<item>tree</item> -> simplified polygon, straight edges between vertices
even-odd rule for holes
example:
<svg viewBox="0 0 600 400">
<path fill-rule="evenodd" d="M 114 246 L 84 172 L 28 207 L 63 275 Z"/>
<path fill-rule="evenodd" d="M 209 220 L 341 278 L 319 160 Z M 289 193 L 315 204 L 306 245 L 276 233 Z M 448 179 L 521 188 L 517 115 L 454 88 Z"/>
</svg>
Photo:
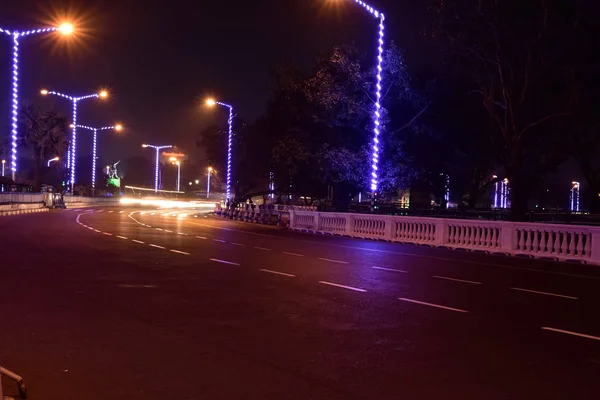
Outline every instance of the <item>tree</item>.
<svg viewBox="0 0 600 400">
<path fill-rule="evenodd" d="M 490 119 L 493 128 L 488 132 L 496 154 L 497 163 L 502 166 L 511 184 L 512 219 L 523 219 L 527 210 L 528 201 L 532 189 L 542 176 L 563 162 L 567 156 L 564 135 L 560 130 L 566 126 L 567 117 L 571 114 L 569 90 L 566 72 L 570 62 L 568 48 L 574 44 L 573 26 L 577 16 L 571 2 L 564 0 L 553 2 L 543 0 L 527 2 L 516 0 L 498 1 L 494 0 L 465 1 L 437 1 L 435 9 L 438 35 L 447 38 L 459 57 L 458 71 L 473 77 L 473 87 Z"/>
<path fill-rule="evenodd" d="M 41 171 L 45 166 L 46 161 L 57 156 L 63 158 L 68 148 L 69 144 L 67 133 L 68 126 L 66 118 L 51 110 L 42 110 L 39 106 L 35 105 L 27 104 L 20 111 L 20 122 L 23 134 L 21 144 L 29 150 L 34 162 L 33 184 L 37 190 L 40 186 L 40 179 Z"/>
</svg>

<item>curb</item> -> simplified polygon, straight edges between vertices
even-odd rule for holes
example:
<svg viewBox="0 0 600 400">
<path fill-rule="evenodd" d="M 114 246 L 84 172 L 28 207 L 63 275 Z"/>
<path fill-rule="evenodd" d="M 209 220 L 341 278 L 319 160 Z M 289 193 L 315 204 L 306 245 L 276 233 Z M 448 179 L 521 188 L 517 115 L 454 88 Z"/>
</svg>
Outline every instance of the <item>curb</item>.
<svg viewBox="0 0 600 400">
<path fill-rule="evenodd" d="M 10 216 L 14 215 L 27 214 L 44 212 L 48 212 L 49 210 L 48 208 L 42 207 L 44 208 L 34 209 L 16 210 L 4 211 L 0 211 L 0 217 L 5 216 Z"/>
</svg>

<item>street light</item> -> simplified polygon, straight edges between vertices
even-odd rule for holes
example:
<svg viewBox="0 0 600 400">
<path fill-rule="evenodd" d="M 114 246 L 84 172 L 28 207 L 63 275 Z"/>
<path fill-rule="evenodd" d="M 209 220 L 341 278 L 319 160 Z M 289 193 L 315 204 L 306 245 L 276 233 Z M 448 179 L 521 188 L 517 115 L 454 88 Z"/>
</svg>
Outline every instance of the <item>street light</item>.
<svg viewBox="0 0 600 400">
<path fill-rule="evenodd" d="M 93 143 L 92 166 L 92 192 L 96 191 L 95 190 L 96 170 L 97 148 L 97 132 L 107 130 L 114 130 L 118 132 L 124 128 L 121 124 L 117 124 L 113 126 L 109 126 L 97 128 L 83 125 L 77 125 L 71 124 L 70 126 L 75 132 L 75 128 L 80 128 L 92 131 L 93 133 Z"/>
<path fill-rule="evenodd" d="M 12 72 L 12 106 L 11 110 L 12 116 L 11 143 L 11 162 L 12 178 L 14 182 L 17 169 L 17 158 L 18 116 L 19 96 L 18 98 L 19 80 L 19 50 L 20 38 L 32 35 L 59 31 L 58 32 L 64 35 L 73 34 L 74 28 L 72 24 L 64 23 L 58 27 L 53 27 L 23 31 L 9 30 L 0 28 L 0 32 L 12 37 L 13 43 Z"/>
<path fill-rule="evenodd" d="M 75 181 L 76 148 L 76 128 L 78 127 L 77 122 L 77 105 L 80 101 L 92 98 L 98 98 L 103 99 L 108 97 L 108 92 L 104 90 L 97 93 L 77 97 L 53 91 L 50 91 L 43 89 L 39 92 L 43 95 L 53 95 L 68 99 L 73 103 L 72 130 L 72 138 L 69 149 L 68 154 L 67 167 L 70 171 L 71 192 L 73 192 Z"/>
<path fill-rule="evenodd" d="M 164 145 L 160 146 L 147 144 L 142 144 L 143 149 L 144 148 L 151 148 L 155 149 L 156 153 L 155 175 L 155 192 L 159 191 L 158 190 L 158 185 L 159 165 L 159 153 L 161 149 L 170 148 L 174 147 L 171 145 Z"/>
<path fill-rule="evenodd" d="M 208 170 L 207 177 L 208 175 L 207 186 L 207 199 L 209 198 L 210 194 L 210 185 L 211 173 L 213 172 L 213 168 L 212 167 L 208 167 L 207 172 Z"/>
<path fill-rule="evenodd" d="M 231 105 L 217 101 L 211 98 L 206 100 L 206 106 L 213 107 L 217 105 L 229 108 L 228 131 L 228 139 L 227 162 L 227 168 L 226 191 L 226 199 L 228 202 L 230 198 L 231 186 L 231 177 L 232 155 L 232 150 L 233 128 L 233 108 Z"/>
<path fill-rule="evenodd" d="M 180 161 L 174 161 L 173 163 L 175 166 L 176 164 L 178 169 L 177 180 L 177 189 L 176 189 L 179 193 L 180 189 L 180 181 L 181 175 L 180 173 L 181 165 Z M 170 157 L 173 158 L 175 157 Z"/>
<path fill-rule="evenodd" d="M 49 160 L 48 159 L 47 166 L 48 167 L 50 167 L 50 163 L 54 161 L 59 161 L 59 157 L 55 157 L 53 158 Z"/>
<path fill-rule="evenodd" d="M 577 181 L 572 181 L 572 186 L 570 198 L 571 202 L 570 207 L 570 211 L 573 212 L 579 212 L 580 210 L 580 197 L 579 193 L 580 189 L 580 183 Z"/>
</svg>

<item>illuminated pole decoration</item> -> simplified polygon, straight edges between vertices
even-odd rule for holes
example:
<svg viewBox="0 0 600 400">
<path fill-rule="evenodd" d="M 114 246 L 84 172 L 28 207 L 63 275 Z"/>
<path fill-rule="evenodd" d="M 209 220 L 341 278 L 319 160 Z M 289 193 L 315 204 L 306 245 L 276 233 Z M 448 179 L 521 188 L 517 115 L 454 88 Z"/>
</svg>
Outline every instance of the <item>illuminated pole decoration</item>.
<svg viewBox="0 0 600 400">
<path fill-rule="evenodd" d="M 2 177 L 6 176 L 5 175 L 5 168 L 6 160 L 3 159 L 2 162 L 1 173 L 2 171 Z M 4 185 L 1 185 L 1 191 L 4 192 Z"/>
<path fill-rule="evenodd" d="M 377 193 L 379 180 L 378 170 L 380 147 L 380 137 L 382 129 L 380 122 L 381 122 L 382 75 L 383 70 L 385 18 L 384 14 L 375 9 L 368 4 L 360 0 L 354 0 L 357 4 L 361 6 L 373 16 L 379 20 L 377 44 L 377 61 L 376 74 L 375 97 L 375 107 L 373 117 L 374 123 L 373 134 L 371 180 L 371 191 L 374 199 Z"/>
<path fill-rule="evenodd" d="M 230 201 L 231 185 L 231 178 L 232 156 L 232 151 L 233 129 L 233 108 L 231 105 L 213 100 L 214 99 L 208 99 L 206 102 L 207 105 L 211 107 L 218 105 L 225 107 L 229 109 L 228 128 L 228 137 L 227 160 L 227 168 L 226 191 L 226 201 Z"/>
<path fill-rule="evenodd" d="M 160 146 L 147 144 L 142 144 L 142 147 L 147 148 L 151 148 L 155 149 L 156 153 L 155 168 L 155 193 L 158 192 L 158 188 L 159 164 L 159 154 L 161 149 L 170 148 L 174 147 L 171 145 L 164 145 Z"/>
<path fill-rule="evenodd" d="M 97 128 L 83 125 L 77 125 L 71 124 L 71 128 L 75 131 L 76 128 L 79 128 L 89 130 L 93 132 L 93 138 L 92 161 L 92 191 L 96 190 L 95 189 L 96 173 L 97 147 L 97 132 L 107 130 L 114 130 L 118 132 L 122 130 L 123 126 L 121 124 L 117 124 L 113 126 L 109 126 Z"/>
<path fill-rule="evenodd" d="M 72 24 L 65 23 L 57 27 L 44 28 L 25 31 L 7 30 L 0 27 L 0 33 L 12 37 L 13 46 L 12 69 L 12 101 L 11 112 L 12 116 L 11 137 L 11 168 L 13 181 L 15 181 L 17 169 L 17 149 L 18 127 L 18 115 L 19 99 L 18 95 L 19 85 L 19 51 L 20 39 L 28 36 L 46 33 L 58 32 L 64 35 L 72 34 L 74 29 Z"/>
<path fill-rule="evenodd" d="M 570 200 L 571 200 L 570 209 L 571 212 L 579 212 L 580 210 L 580 194 L 579 196 L 580 188 L 580 183 L 576 181 L 573 181 L 572 184 Z"/>
<path fill-rule="evenodd" d="M 72 139 L 69 148 L 68 154 L 67 167 L 70 171 L 70 176 L 71 192 L 73 192 L 75 181 L 76 151 L 77 138 L 76 134 L 76 130 L 79 125 L 77 125 L 77 104 L 81 101 L 92 98 L 98 98 L 103 99 L 108 97 L 108 92 L 103 90 L 97 93 L 81 96 L 73 96 L 53 91 L 49 91 L 44 89 L 39 92 L 43 95 L 53 95 L 68 99 L 73 103 L 73 111 L 71 129 L 72 127 Z"/>
</svg>

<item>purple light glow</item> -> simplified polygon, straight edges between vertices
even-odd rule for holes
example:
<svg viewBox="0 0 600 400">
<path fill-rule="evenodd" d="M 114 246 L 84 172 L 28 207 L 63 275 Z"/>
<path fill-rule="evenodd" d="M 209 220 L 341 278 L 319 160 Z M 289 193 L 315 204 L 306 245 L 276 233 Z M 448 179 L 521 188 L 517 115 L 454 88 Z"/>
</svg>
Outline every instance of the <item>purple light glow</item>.
<svg viewBox="0 0 600 400">
<path fill-rule="evenodd" d="M 18 95 L 19 83 L 19 41 L 21 37 L 29 36 L 29 35 L 53 32 L 57 30 L 57 28 L 45 28 L 19 32 L 21 31 L 12 31 L 0 28 L 0 33 L 4 33 L 8 36 L 12 36 L 13 40 L 13 53 L 12 76 L 12 105 L 11 112 L 12 116 L 11 133 L 11 163 L 12 179 L 16 181 L 17 163 L 17 148 L 18 126 L 18 111 L 19 99 Z"/>
</svg>

